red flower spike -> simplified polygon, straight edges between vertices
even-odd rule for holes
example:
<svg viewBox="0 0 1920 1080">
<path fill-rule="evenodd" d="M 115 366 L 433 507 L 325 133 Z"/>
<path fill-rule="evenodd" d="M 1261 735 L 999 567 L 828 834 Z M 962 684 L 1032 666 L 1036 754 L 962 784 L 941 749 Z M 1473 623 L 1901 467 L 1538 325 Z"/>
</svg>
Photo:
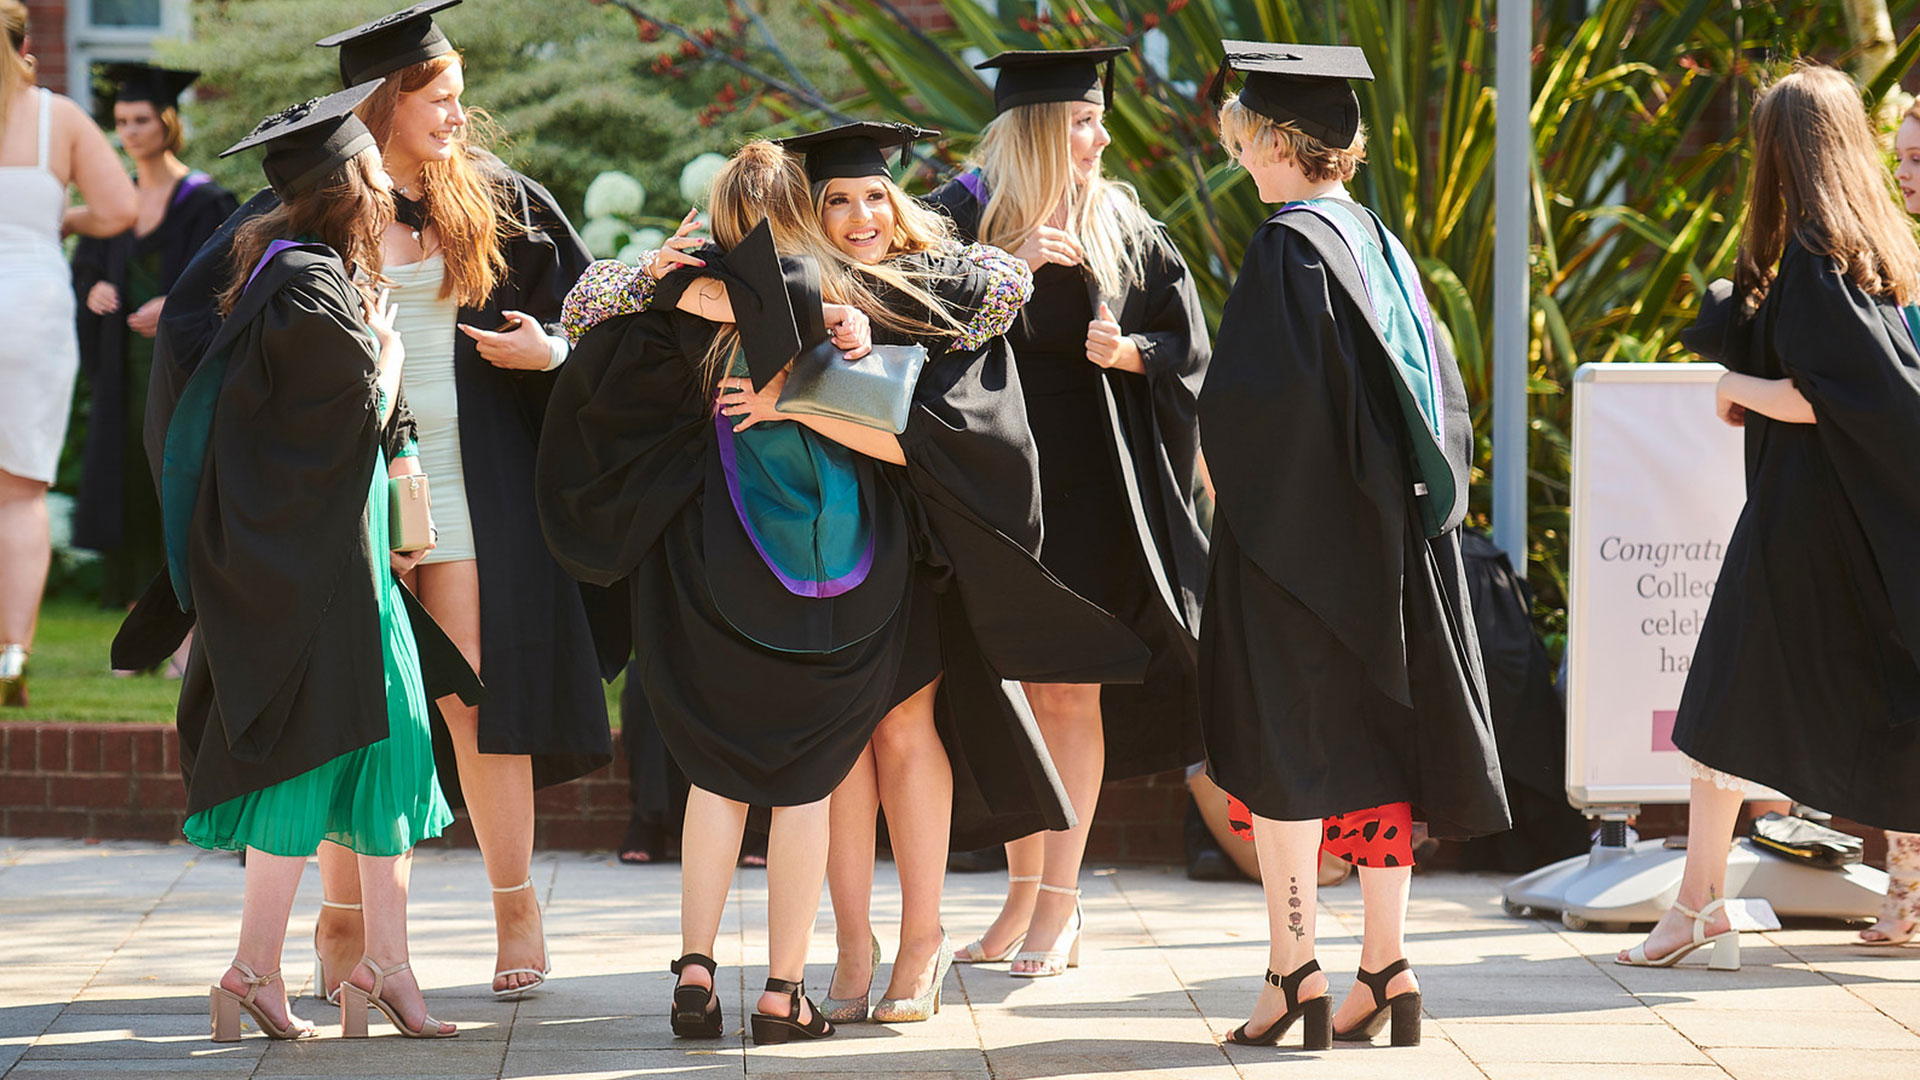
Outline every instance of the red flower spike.
<svg viewBox="0 0 1920 1080">
<path fill-rule="evenodd" d="M 1070 9 L 1066 15 L 1066 21 L 1069 26 L 1078 27 L 1083 24 L 1084 18 L 1080 12 L 1076 9 Z"/>
<path fill-rule="evenodd" d="M 1150 30 L 1156 28 L 1159 23 L 1159 16 L 1155 13 L 1149 12 L 1142 15 L 1142 24 L 1144 28 Z"/>
<path fill-rule="evenodd" d="M 1166 14 L 1171 15 L 1177 13 L 1183 9 L 1188 5 L 1189 0 L 1170 0 L 1166 10 Z"/>
</svg>

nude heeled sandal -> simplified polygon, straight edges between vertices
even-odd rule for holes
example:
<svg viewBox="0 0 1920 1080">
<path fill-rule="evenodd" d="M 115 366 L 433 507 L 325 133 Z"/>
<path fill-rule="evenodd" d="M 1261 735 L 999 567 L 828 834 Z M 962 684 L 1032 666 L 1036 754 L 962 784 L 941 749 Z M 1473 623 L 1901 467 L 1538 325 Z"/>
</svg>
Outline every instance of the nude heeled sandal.
<svg viewBox="0 0 1920 1080">
<path fill-rule="evenodd" d="M 1615 963 L 1625 966 L 1663 968 L 1674 966 L 1684 957 L 1704 946 L 1713 945 L 1708 967 L 1713 970 L 1736 971 L 1740 969 L 1739 931 L 1731 928 L 1719 934 L 1707 935 L 1705 929 L 1712 915 L 1725 907 L 1725 898 L 1715 900 L 1696 912 L 1676 902 L 1673 908 L 1692 920 L 1692 940 L 1657 958 L 1648 958 L 1645 941 L 1629 949 L 1625 958 L 1615 956 Z"/>
<path fill-rule="evenodd" d="M 544 932 L 544 917 L 541 913 L 542 965 L 541 969 L 525 968 L 515 968 L 499 970 L 494 973 L 495 981 L 506 976 L 523 974 L 534 976 L 534 981 L 525 985 L 491 990 L 498 1000 L 518 1001 L 527 993 L 541 987 L 551 973 L 551 965 Z M 530 877 L 519 885 L 508 887 L 493 887 L 492 892 L 496 894 L 510 893 L 533 889 L 533 883 Z"/>
<path fill-rule="evenodd" d="M 988 954 L 984 945 L 984 935 L 953 953 L 953 963 L 994 963 L 1011 961 L 1027 937 L 1023 931 L 997 954 Z M 1009 885 L 1032 883 L 1039 883 L 1043 878 L 1039 875 L 1025 876 L 1008 876 Z"/>
<path fill-rule="evenodd" d="M 316 925 L 314 944 L 314 966 L 313 981 L 316 989 L 329 1005 L 339 1005 L 339 982 L 332 983 L 330 989 L 319 944 L 318 926 Z M 363 905 L 358 903 L 349 904 L 330 901 L 322 898 L 321 907 L 359 912 L 363 910 Z"/>
<path fill-rule="evenodd" d="M 1052 948 L 1044 951 L 1024 950 L 1017 952 L 1012 959 L 1016 964 L 1022 961 L 1038 961 L 1041 967 L 1032 971 L 1009 970 L 1009 974 L 1015 977 L 1028 978 L 1050 977 L 1062 974 L 1069 968 L 1079 967 L 1080 944 L 1085 922 L 1083 911 L 1078 900 L 1081 890 L 1050 885 L 1043 882 L 1037 886 L 1042 891 L 1074 896 L 1076 901 L 1072 923 L 1064 930 Z"/>
<path fill-rule="evenodd" d="M 370 957 L 363 956 L 361 962 L 375 975 L 372 988 L 362 988 L 349 979 L 341 985 L 341 1012 L 342 1036 L 346 1038 L 367 1038 L 367 1008 L 377 1008 L 404 1037 L 421 1039 L 457 1037 L 459 1031 L 425 1014 L 419 1028 L 410 1028 L 405 1025 L 397 1008 L 384 999 L 384 985 L 387 978 L 410 969 L 410 963 L 404 962 L 385 970 Z"/>
<path fill-rule="evenodd" d="M 265 975 L 258 975 L 245 963 L 236 958 L 230 967 L 241 974 L 248 986 L 247 994 L 239 995 L 218 984 L 210 986 L 209 1004 L 212 1041 L 220 1043 L 237 1042 L 241 1037 L 240 1013 L 244 1010 L 270 1039 L 287 1040 L 311 1038 L 317 1033 L 313 1027 L 288 1011 L 288 1023 L 284 1026 L 277 1025 L 256 1001 L 260 988 L 279 979 L 282 972 L 277 969 Z"/>
</svg>

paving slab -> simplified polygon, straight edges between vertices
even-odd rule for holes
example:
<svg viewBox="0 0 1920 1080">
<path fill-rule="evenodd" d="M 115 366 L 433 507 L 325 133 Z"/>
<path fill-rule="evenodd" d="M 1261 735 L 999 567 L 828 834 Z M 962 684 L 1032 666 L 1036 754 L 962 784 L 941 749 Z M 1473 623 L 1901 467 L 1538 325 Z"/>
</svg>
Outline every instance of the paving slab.
<svg viewBox="0 0 1920 1080">
<path fill-rule="evenodd" d="M 435 1015 L 462 1025 L 460 1039 L 430 1043 L 403 1039 L 376 1017 L 368 1041 L 339 1039 L 339 1010 L 313 998 L 309 936 L 321 894 L 317 871 L 303 876 L 282 967 L 298 1014 L 320 1026 L 318 1040 L 273 1044 L 256 1033 L 229 1047 L 207 1042 L 206 987 L 230 956 L 244 873 L 235 859 L 178 845 L 0 839 L 0 916 L 13 958 L 0 982 L 0 1076 L 6 1080 L 192 1076 L 212 1079 L 611 1080 L 660 1077 L 886 1077 L 892 1080 L 1267 1080 L 1311 1075 L 1322 1080 L 1751 1080 L 1920 1076 L 1920 949 L 1868 950 L 1853 944 L 1851 927 L 1805 923 L 1743 940 L 1743 971 L 1628 969 L 1610 962 L 1633 935 L 1567 931 L 1551 920 L 1509 918 L 1499 908 L 1500 877 L 1425 873 L 1416 878 L 1406 935 L 1426 999 L 1425 1041 L 1419 1048 L 1347 1047 L 1303 1053 L 1297 1031 L 1275 1049 L 1222 1046 L 1258 994 L 1268 949 L 1265 903 L 1254 885 L 1190 883 L 1172 867 L 1092 867 L 1083 879 L 1088 927 L 1080 967 L 1057 979 L 1013 979 L 1004 965 L 956 965 L 942 987 L 943 1011 L 926 1024 L 848 1025 L 829 1041 L 755 1048 L 743 1029 L 766 973 L 765 871 L 741 870 L 714 949 L 727 1036 L 707 1043 L 674 1039 L 665 1018 L 673 980 L 665 966 L 678 952 L 678 866 L 623 867 L 604 854 L 541 853 L 531 875 L 545 911 L 553 981 L 521 1002 L 496 1001 L 489 990 L 495 946 L 487 876 L 475 852 L 432 851 L 416 859 L 409 922 L 414 965 Z M 1325 891 L 1316 923 L 1320 959 L 1338 996 L 1352 988 L 1364 915 L 1355 885 Z M 1000 907 L 1002 875 L 951 875 L 943 915 L 956 943 L 976 937 Z M 898 946 L 899 895 L 891 864 L 879 866 L 870 921 L 884 948 L 876 1001 Z M 805 977 L 818 1001 L 835 960 L 833 911 L 823 903 Z"/>
</svg>

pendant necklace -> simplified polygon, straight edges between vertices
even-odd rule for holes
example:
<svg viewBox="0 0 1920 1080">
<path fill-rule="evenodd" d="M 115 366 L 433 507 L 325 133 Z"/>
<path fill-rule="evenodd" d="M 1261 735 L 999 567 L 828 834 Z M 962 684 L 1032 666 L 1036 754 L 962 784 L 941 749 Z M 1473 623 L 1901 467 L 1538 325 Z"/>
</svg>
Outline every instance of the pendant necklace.
<svg viewBox="0 0 1920 1080">
<path fill-rule="evenodd" d="M 398 222 L 410 228 L 412 237 L 416 244 L 421 244 L 421 231 L 426 225 L 426 213 L 423 201 L 417 201 L 402 194 L 402 189 L 396 189 L 394 193 L 395 217 Z"/>
</svg>

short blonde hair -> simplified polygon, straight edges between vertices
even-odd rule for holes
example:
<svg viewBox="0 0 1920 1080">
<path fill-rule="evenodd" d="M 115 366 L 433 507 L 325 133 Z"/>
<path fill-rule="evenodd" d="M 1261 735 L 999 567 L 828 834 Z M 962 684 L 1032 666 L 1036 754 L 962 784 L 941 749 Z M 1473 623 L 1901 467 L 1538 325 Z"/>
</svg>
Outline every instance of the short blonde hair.
<svg viewBox="0 0 1920 1080">
<path fill-rule="evenodd" d="M 1237 92 L 1226 99 L 1219 112 L 1220 141 L 1229 154 L 1237 156 L 1243 147 L 1251 147 L 1257 151 L 1273 153 L 1278 160 L 1294 160 L 1307 180 L 1315 183 L 1333 180 L 1349 182 L 1366 159 L 1367 134 L 1363 123 L 1358 127 L 1351 144 L 1344 148 L 1331 147 L 1303 131 L 1293 122 L 1278 122 L 1243 104 Z"/>
</svg>

